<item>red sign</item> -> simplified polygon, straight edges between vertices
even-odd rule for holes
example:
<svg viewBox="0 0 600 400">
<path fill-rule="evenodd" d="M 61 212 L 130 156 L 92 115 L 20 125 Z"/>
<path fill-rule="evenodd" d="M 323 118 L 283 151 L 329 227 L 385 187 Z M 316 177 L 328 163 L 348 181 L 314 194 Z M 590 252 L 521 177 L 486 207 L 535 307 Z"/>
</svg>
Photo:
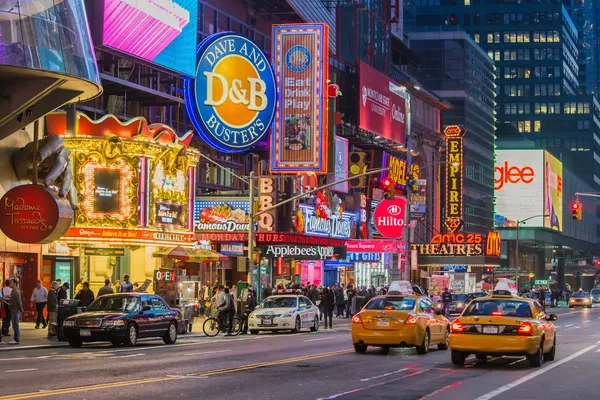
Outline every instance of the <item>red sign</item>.
<svg viewBox="0 0 600 400">
<path fill-rule="evenodd" d="M 248 239 L 248 234 L 244 232 L 233 232 L 229 233 L 219 232 L 196 232 L 196 236 L 198 240 L 210 241 L 221 242 L 246 242 Z"/>
<path fill-rule="evenodd" d="M 127 242 L 161 244 L 173 245 L 186 244 L 190 244 L 196 240 L 195 234 L 192 232 L 155 231 L 143 229 L 122 229 L 100 228 L 76 228 L 74 227 L 69 229 L 64 236 L 67 241 L 72 238 L 76 238 L 78 242 Z"/>
<path fill-rule="evenodd" d="M 60 238 L 70 227 L 72 216 L 72 208 L 66 199 L 60 198 L 51 190 L 39 185 L 28 184 L 15 187 L 7 192 L 1 199 L 0 228 L 7 237 L 19 243 L 36 243 L 41 244 L 50 243 Z"/>
<path fill-rule="evenodd" d="M 401 241 L 393 240 L 381 240 L 374 239 L 370 240 L 350 240 L 346 241 L 346 246 L 347 252 L 351 252 L 382 253 L 393 253 L 402 252 L 406 250 L 406 243 Z"/>
<path fill-rule="evenodd" d="M 346 241 L 342 239 L 336 239 L 325 237 L 320 237 L 299 235 L 283 233 L 255 233 L 256 244 L 263 245 L 261 244 L 267 245 L 279 243 L 292 243 L 308 245 L 332 246 L 337 247 L 346 245 Z"/>
<path fill-rule="evenodd" d="M 400 144 L 406 144 L 406 103 L 404 87 L 397 84 L 384 74 L 364 63 L 359 62 L 359 128 L 372 132 Z"/>
<path fill-rule="evenodd" d="M 398 238 L 402 237 L 403 229 L 405 226 L 405 215 L 407 203 L 405 199 L 400 197 L 392 200 L 383 200 L 377 207 L 374 213 L 374 220 L 375 226 L 382 236 L 393 238 Z"/>
</svg>

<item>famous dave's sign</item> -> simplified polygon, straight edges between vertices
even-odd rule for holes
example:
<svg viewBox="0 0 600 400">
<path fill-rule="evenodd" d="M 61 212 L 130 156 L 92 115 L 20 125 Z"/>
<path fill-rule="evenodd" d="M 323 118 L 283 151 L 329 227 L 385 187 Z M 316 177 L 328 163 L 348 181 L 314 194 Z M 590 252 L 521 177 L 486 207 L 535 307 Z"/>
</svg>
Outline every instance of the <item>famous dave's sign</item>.
<svg viewBox="0 0 600 400">
<path fill-rule="evenodd" d="M 299 232 L 307 235 L 322 236 L 345 239 L 352 237 L 352 231 L 356 229 L 356 223 L 354 215 L 350 213 L 340 212 L 325 218 L 318 216 L 314 207 L 300 205 L 296 220 L 296 227 Z"/>
<path fill-rule="evenodd" d="M 231 198 L 229 199 L 219 199 L 215 198 L 214 200 L 199 200 L 195 202 L 194 221 L 194 227 L 197 232 L 247 232 L 249 227 L 249 200 Z"/>
<path fill-rule="evenodd" d="M 407 202 L 405 198 L 398 197 L 392 200 L 384 200 L 378 204 L 375 210 L 373 219 L 376 228 L 382 236 L 393 238 L 401 238 L 403 233 L 403 229 L 406 225 L 405 220 Z"/>
<path fill-rule="evenodd" d="M 446 139 L 446 219 L 445 224 L 449 233 L 454 233 L 458 231 L 463 224 L 463 138 L 466 131 L 460 126 L 453 125 L 445 127 L 444 132 Z"/>
<path fill-rule="evenodd" d="M 198 62 L 194 80 L 186 80 L 185 89 L 186 106 L 194 126 L 204 141 L 220 151 L 237 152 L 244 151 L 258 143 L 269 129 L 275 113 L 276 94 L 275 77 L 267 56 L 252 40 L 232 32 L 224 32 L 208 36 L 199 46 L 197 54 Z"/>
<path fill-rule="evenodd" d="M 404 87 L 398 85 L 384 74 L 364 63 L 360 61 L 359 66 L 359 128 L 375 133 L 387 139 L 403 145 L 406 143 L 406 91 Z"/>
<path fill-rule="evenodd" d="M 271 172 L 293 172 L 302 171 L 323 172 L 327 171 L 328 138 L 327 111 L 328 49 L 328 26 L 324 24 L 273 25 L 273 58 L 279 95 L 274 130 L 271 136 Z"/>
<path fill-rule="evenodd" d="M 0 229 L 8 238 L 20 243 L 36 243 L 41 244 L 50 243 L 58 239 L 66 233 L 71 224 L 72 212 L 71 206 L 67 200 L 59 197 L 49 189 L 38 185 L 29 184 L 15 187 L 7 192 L 0 200 Z"/>
</svg>

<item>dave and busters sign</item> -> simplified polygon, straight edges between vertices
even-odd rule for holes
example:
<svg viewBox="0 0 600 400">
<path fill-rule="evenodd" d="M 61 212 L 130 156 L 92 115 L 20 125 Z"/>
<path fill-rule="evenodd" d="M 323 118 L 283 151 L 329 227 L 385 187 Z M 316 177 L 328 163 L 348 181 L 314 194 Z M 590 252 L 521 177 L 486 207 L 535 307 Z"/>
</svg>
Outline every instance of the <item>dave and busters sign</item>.
<svg viewBox="0 0 600 400">
<path fill-rule="evenodd" d="M 241 152 L 257 144 L 264 136 L 271 126 L 275 114 L 276 98 L 276 89 L 275 76 L 269 60 L 265 54 L 252 40 L 233 32 L 222 32 L 208 37 L 200 43 L 197 53 L 198 63 L 194 79 L 186 80 L 185 87 L 186 106 L 194 127 L 205 142 L 219 150 L 229 152 Z"/>
</svg>

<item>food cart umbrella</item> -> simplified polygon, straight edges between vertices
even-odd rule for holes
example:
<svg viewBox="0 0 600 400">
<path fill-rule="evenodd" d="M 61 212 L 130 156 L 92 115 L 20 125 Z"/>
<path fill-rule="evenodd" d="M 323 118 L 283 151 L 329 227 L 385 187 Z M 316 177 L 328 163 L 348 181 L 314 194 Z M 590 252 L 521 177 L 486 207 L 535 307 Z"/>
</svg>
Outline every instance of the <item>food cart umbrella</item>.
<svg viewBox="0 0 600 400">
<path fill-rule="evenodd" d="M 219 253 L 205 249 L 189 249 L 178 246 L 176 247 L 167 248 L 153 253 L 153 257 L 166 257 L 168 258 L 191 262 L 204 262 L 223 261 L 227 259 L 227 257 Z"/>
</svg>

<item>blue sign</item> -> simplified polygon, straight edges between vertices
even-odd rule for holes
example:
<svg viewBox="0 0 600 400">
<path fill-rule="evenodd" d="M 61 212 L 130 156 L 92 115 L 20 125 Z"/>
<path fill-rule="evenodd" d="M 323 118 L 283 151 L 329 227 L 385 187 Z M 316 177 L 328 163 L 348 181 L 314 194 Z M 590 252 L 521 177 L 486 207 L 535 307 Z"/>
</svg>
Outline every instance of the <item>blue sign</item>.
<svg viewBox="0 0 600 400">
<path fill-rule="evenodd" d="M 328 219 L 316 217 L 315 207 L 309 206 L 300 206 L 300 209 L 304 217 L 304 232 L 306 235 L 321 236 L 336 238 L 347 239 L 351 237 L 353 227 L 356 223 L 356 219 L 354 215 L 350 213 L 342 213 L 341 217 L 336 215 L 332 216 Z"/>
<path fill-rule="evenodd" d="M 244 244 L 242 243 L 222 243 L 220 246 L 220 253 L 224 254 L 225 255 L 238 255 L 243 256 L 244 254 Z"/>
<path fill-rule="evenodd" d="M 468 270 L 468 266 L 464 265 L 446 265 L 442 266 L 442 271 L 449 272 L 467 272 Z"/>
<path fill-rule="evenodd" d="M 218 150 L 228 152 L 239 152 L 247 150 L 257 144 L 269 130 L 274 118 L 276 103 L 276 85 L 274 72 L 265 53 L 250 39 L 233 32 L 223 32 L 208 37 L 200 44 L 197 54 L 198 61 L 195 78 L 186 80 L 184 90 L 187 110 L 194 126 L 203 140 Z"/>
<path fill-rule="evenodd" d="M 381 260 L 381 253 L 361 253 L 349 252 L 351 253 L 347 253 L 347 260 L 351 262 L 380 262 Z"/>
<path fill-rule="evenodd" d="M 311 55 L 309 51 L 305 46 L 301 45 L 297 45 L 292 47 L 287 51 L 286 56 L 286 64 L 287 68 L 294 72 L 304 72 L 310 66 L 311 60 Z"/>
</svg>

